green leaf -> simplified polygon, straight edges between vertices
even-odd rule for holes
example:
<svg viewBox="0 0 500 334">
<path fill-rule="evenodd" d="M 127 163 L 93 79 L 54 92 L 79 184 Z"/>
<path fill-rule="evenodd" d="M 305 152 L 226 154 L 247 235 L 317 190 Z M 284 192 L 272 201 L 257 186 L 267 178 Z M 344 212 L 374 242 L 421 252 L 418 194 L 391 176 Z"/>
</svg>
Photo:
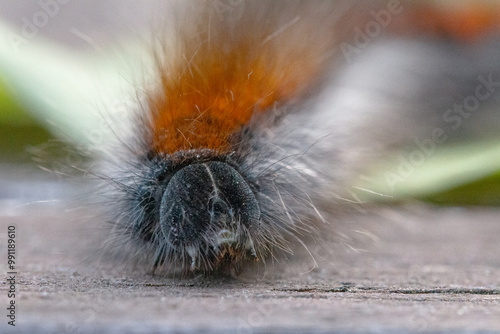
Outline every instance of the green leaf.
<svg viewBox="0 0 500 334">
<path fill-rule="evenodd" d="M 35 122 L 30 114 L 26 112 L 12 96 L 12 94 L 5 86 L 0 79 L 0 126 L 5 125 L 34 125 Z"/>
<path fill-rule="evenodd" d="M 474 182 L 462 185 L 441 193 L 432 194 L 422 199 L 438 204 L 445 205 L 457 205 L 462 206 L 466 205 L 483 206 L 500 206 L 500 170 L 499 172 Z"/>
<path fill-rule="evenodd" d="M 420 165 L 414 165 L 409 161 L 407 152 L 395 152 L 388 159 L 373 166 L 356 181 L 354 187 L 356 195 L 363 201 L 392 201 L 413 198 L 433 201 L 437 203 L 448 204 L 458 203 L 473 205 L 500 204 L 497 196 L 492 196 L 493 188 L 498 187 L 500 168 L 500 142 L 484 142 L 462 143 L 437 149 L 432 155 L 426 157 L 424 162 Z"/>
</svg>

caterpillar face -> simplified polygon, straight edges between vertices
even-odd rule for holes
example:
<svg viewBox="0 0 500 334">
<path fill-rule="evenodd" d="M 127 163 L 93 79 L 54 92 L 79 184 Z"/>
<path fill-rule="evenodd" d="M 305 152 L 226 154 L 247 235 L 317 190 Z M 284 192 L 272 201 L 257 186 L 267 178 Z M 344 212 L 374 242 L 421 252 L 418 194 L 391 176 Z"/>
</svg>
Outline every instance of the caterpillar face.
<svg viewBox="0 0 500 334">
<path fill-rule="evenodd" d="M 200 153 L 194 152 L 182 152 L 182 160 L 175 162 L 180 157 L 162 157 L 157 159 L 157 164 L 150 169 L 152 173 L 131 197 L 132 202 L 136 202 L 143 214 L 135 223 L 134 232 L 146 242 L 156 243 L 160 250 L 155 261 L 158 265 L 166 260 L 175 261 L 177 257 L 190 259 L 190 268 L 194 269 L 202 265 L 211 268 L 224 261 L 234 262 L 249 256 L 257 258 L 254 242 L 260 242 L 262 238 L 261 216 L 260 205 L 256 198 L 256 186 L 248 181 L 238 170 L 238 165 L 229 158 L 212 156 L 212 152 L 206 150 Z"/>
</svg>

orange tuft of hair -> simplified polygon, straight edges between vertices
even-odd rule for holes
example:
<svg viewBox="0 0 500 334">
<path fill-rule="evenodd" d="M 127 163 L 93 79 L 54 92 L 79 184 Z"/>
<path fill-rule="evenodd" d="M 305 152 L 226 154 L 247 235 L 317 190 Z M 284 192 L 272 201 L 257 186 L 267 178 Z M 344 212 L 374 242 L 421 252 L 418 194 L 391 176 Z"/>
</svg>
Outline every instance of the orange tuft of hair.
<svg viewBox="0 0 500 334">
<path fill-rule="evenodd" d="M 200 149 L 209 149 L 222 154 L 231 151 L 231 137 L 251 121 L 253 116 L 271 109 L 304 93 L 314 80 L 327 68 L 329 54 L 336 42 L 334 24 L 337 20 L 331 16 L 339 11 L 323 10 L 324 5 L 331 7 L 333 2 L 286 2 L 292 9 L 270 3 L 241 2 L 246 7 L 238 20 L 222 20 L 217 16 L 209 2 L 203 3 L 197 11 L 188 12 L 177 35 L 179 44 L 174 57 L 169 57 L 167 50 L 161 49 L 155 54 L 161 81 L 160 88 L 147 98 L 152 119 L 153 147 L 156 152 L 171 154 L 179 150 Z M 275 10 L 288 12 L 274 15 L 268 12 Z"/>
</svg>

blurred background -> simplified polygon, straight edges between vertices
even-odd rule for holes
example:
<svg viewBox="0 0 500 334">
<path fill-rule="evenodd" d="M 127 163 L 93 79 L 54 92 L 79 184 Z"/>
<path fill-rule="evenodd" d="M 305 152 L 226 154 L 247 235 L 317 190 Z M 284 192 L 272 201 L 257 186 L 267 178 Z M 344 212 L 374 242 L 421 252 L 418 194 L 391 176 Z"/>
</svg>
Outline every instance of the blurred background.
<svg viewBox="0 0 500 334">
<path fill-rule="evenodd" d="M 141 1 L 93 0 L 50 0 L 32 1 L 0 0 L 0 196 L 8 198 L 21 193 L 25 196 L 47 195 L 47 184 L 75 171 L 71 166 L 86 169 L 88 156 L 98 152 L 112 134 L 106 124 L 107 120 L 121 117 L 135 105 L 134 98 L 137 85 L 146 75 L 143 68 L 148 68 L 150 60 L 145 56 L 154 18 L 158 16 L 163 2 L 158 0 Z M 466 141 L 450 149 L 438 150 L 431 161 L 410 176 L 392 197 L 383 200 L 398 201 L 413 198 L 443 205 L 500 205 L 500 143 L 496 141 L 480 142 Z M 500 36 L 500 6 L 498 1 L 420 1 L 414 12 L 396 25 L 386 27 L 388 31 L 404 31 L 404 37 L 413 38 L 419 33 L 449 44 L 450 36 L 467 46 L 476 42 L 478 36 Z M 383 164 L 366 170 L 371 179 L 385 180 L 387 170 L 396 168 L 400 161 L 387 159 L 396 165 Z M 434 186 L 445 178 L 450 178 L 441 187 Z M 379 195 L 363 200 L 382 200 Z M 20 184 L 29 184 L 28 189 L 20 190 Z M 221 0 L 227 7 L 233 3 Z M 375 192 L 385 193 L 382 188 Z M 60 196 L 56 190 L 54 197 Z"/>
<path fill-rule="evenodd" d="M 104 110 L 114 110 L 121 112 L 130 107 L 124 96 L 133 97 L 132 83 L 123 75 L 131 72 L 133 61 L 124 56 L 125 52 L 117 51 L 117 45 L 124 44 L 122 39 L 139 40 L 147 27 L 156 1 L 146 1 L 141 4 L 130 1 L 72 1 L 54 0 L 30 1 L 0 0 L 0 200 L 7 208 L 37 201 L 56 201 L 64 197 L 76 187 L 68 186 L 68 180 L 77 180 L 76 176 L 83 174 L 90 162 L 89 156 L 102 144 L 109 133 L 102 124 Z M 122 61 L 124 69 L 116 67 Z"/>
</svg>

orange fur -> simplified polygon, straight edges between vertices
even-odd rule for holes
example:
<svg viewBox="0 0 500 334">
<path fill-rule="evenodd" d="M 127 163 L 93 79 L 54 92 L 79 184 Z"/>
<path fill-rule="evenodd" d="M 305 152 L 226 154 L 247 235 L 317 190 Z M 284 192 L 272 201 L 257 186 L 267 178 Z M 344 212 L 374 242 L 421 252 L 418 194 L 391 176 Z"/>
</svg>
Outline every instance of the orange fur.
<svg viewBox="0 0 500 334">
<path fill-rule="evenodd" d="M 392 27 L 394 31 L 420 34 L 424 33 L 442 37 L 447 37 L 466 42 L 471 42 L 489 32 L 490 31 L 500 29 L 500 14 L 495 6 L 489 6 L 483 3 L 465 4 L 446 7 L 439 7 L 434 4 L 418 4 L 417 2 L 413 10 L 398 18 L 398 22 Z"/>
<path fill-rule="evenodd" d="M 286 19 L 269 21 L 274 15 L 265 15 L 272 5 L 267 4 L 261 14 L 258 7 L 251 4 L 238 22 L 225 22 L 220 20 L 207 3 L 195 19 L 190 18 L 188 24 L 184 23 L 178 39 L 183 41 L 175 61 L 168 59 L 163 50 L 156 55 L 161 77 L 161 88 L 149 97 L 149 106 L 153 120 L 153 146 L 156 152 L 171 154 L 179 150 L 198 149 L 210 149 L 220 153 L 227 153 L 231 148 L 231 137 L 250 121 L 253 115 L 269 109 L 302 93 L 325 68 L 328 63 L 325 58 L 335 43 L 333 24 L 334 20 L 321 13 L 321 6 L 330 6 L 334 1 L 311 7 L 306 3 L 296 5 L 296 11 L 291 8 L 289 15 L 275 15 Z M 319 22 L 303 16 L 317 15 Z M 276 5 L 276 10 L 287 10 Z M 260 16 L 269 19 L 261 21 Z M 331 14 L 332 10 L 324 12 Z M 325 33 L 331 35 L 325 38 Z"/>
</svg>

